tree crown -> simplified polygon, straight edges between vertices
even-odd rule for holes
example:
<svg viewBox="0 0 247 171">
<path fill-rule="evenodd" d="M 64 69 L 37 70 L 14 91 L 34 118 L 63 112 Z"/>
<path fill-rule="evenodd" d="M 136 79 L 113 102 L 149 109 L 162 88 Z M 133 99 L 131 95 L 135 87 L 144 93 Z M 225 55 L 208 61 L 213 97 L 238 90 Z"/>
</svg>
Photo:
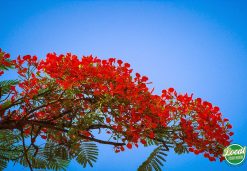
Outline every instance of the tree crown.
<svg viewBox="0 0 247 171">
<path fill-rule="evenodd" d="M 229 131 L 232 127 L 228 120 L 223 118 L 218 106 L 213 106 L 210 102 L 204 101 L 200 98 L 195 98 L 191 95 L 178 93 L 172 87 L 162 91 L 161 95 L 154 94 L 148 87 L 148 77 L 133 72 L 128 63 L 112 58 L 105 60 L 90 56 L 84 56 L 80 59 L 75 55 L 68 53 L 64 55 L 58 55 L 54 53 L 47 54 L 46 59 L 38 61 L 36 56 L 27 55 L 10 61 L 10 55 L 0 50 L 0 75 L 4 75 L 4 70 L 15 69 L 20 79 L 14 80 L 5 80 L 0 82 L 1 101 L 0 108 L 0 164 L 0 170 L 6 167 L 8 161 L 18 162 L 30 168 L 42 168 L 58 170 L 65 169 L 71 159 L 75 159 L 84 166 L 89 165 L 96 161 L 98 153 L 97 147 L 94 142 L 113 146 L 116 153 L 140 144 L 158 146 L 146 161 L 140 166 L 138 170 L 149 170 L 153 168 L 159 170 L 166 152 L 172 147 L 177 154 L 192 152 L 196 154 L 202 153 L 211 161 L 215 161 L 217 157 L 222 161 L 223 148 L 230 144 L 230 137 L 234 134 Z M 101 133 L 109 135 L 109 140 L 100 139 L 96 136 Z M 99 130 L 98 134 L 92 130 Z"/>
</svg>

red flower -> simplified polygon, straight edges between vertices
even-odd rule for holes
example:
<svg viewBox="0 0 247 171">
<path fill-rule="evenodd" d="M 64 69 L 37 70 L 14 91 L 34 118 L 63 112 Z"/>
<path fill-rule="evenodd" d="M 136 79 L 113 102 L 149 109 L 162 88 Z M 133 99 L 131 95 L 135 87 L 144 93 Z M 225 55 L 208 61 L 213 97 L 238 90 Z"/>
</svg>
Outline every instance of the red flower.
<svg viewBox="0 0 247 171">
<path fill-rule="evenodd" d="M 215 106 L 213 109 L 214 112 L 216 113 L 220 110 L 219 107 Z"/>
<path fill-rule="evenodd" d="M 127 69 L 128 67 L 129 69 L 130 65 L 129 63 L 125 63 L 124 65 Z"/>
<path fill-rule="evenodd" d="M 224 157 L 220 157 L 220 162 L 221 162 L 226 159 Z"/>
<path fill-rule="evenodd" d="M 209 160 L 212 161 L 216 161 L 215 157 L 209 157 Z"/>
<path fill-rule="evenodd" d="M 209 158 L 209 153 L 204 153 L 204 157 L 207 158 Z"/>
<path fill-rule="evenodd" d="M 232 125 L 231 124 L 227 124 L 227 128 L 230 129 L 232 128 Z"/>
<path fill-rule="evenodd" d="M 10 54 L 8 53 L 7 52 L 4 56 L 4 58 L 10 58 Z"/>
<path fill-rule="evenodd" d="M 15 91 L 16 91 L 15 86 L 10 86 L 10 90 Z"/>
<path fill-rule="evenodd" d="M 108 116 L 106 119 L 107 124 L 108 123 L 112 122 L 111 121 L 111 120 Z"/>
<path fill-rule="evenodd" d="M 198 155 L 200 153 L 199 150 L 194 150 L 194 154 Z"/>
<path fill-rule="evenodd" d="M 174 92 L 174 88 L 169 88 L 168 91 L 170 92 Z"/>
<path fill-rule="evenodd" d="M 154 139 L 154 133 L 152 132 L 150 132 L 149 137 L 152 139 Z"/>
<path fill-rule="evenodd" d="M 136 77 L 139 78 L 140 76 L 140 74 L 138 73 L 136 73 Z"/>
<path fill-rule="evenodd" d="M 121 146 L 120 149 L 122 151 L 124 151 L 125 150 L 123 146 Z"/>
<path fill-rule="evenodd" d="M 30 60 L 31 58 L 31 56 L 29 55 L 27 55 L 22 58 L 25 60 Z"/>
<path fill-rule="evenodd" d="M 143 76 L 141 81 L 144 82 L 146 82 L 148 79 L 148 77 L 144 76 Z"/>
<path fill-rule="evenodd" d="M 132 149 L 132 145 L 133 144 L 129 143 L 126 145 L 128 149 Z"/>
<path fill-rule="evenodd" d="M 47 136 L 43 135 L 41 135 L 41 138 L 46 140 L 47 138 Z"/>
<path fill-rule="evenodd" d="M 122 60 L 117 60 L 117 62 L 119 65 L 120 67 L 123 62 Z"/>
<path fill-rule="evenodd" d="M 33 61 L 37 61 L 37 56 L 33 56 L 33 60 L 32 58 Z"/>
<path fill-rule="evenodd" d="M 29 128 L 27 129 L 26 129 L 22 132 L 25 132 L 23 133 L 27 135 L 31 133 L 31 129 Z"/>
<path fill-rule="evenodd" d="M 190 152 L 194 152 L 194 148 L 191 148 L 190 146 L 189 150 Z"/>
<path fill-rule="evenodd" d="M 146 140 L 145 139 L 141 139 L 140 142 L 145 145 L 146 144 Z"/>
</svg>

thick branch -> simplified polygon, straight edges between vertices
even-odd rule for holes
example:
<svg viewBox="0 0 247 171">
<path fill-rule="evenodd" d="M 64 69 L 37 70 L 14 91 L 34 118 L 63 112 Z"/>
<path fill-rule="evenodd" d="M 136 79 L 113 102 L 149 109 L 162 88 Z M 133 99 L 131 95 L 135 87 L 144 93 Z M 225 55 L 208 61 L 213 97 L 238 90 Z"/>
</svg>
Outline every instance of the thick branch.
<svg viewBox="0 0 247 171">
<path fill-rule="evenodd" d="M 8 121 L 8 123 L 2 124 L 0 124 L 0 130 L 3 129 L 19 129 L 19 128 L 24 126 L 25 125 L 34 125 L 43 127 L 48 128 L 59 131 L 67 133 L 69 132 L 69 130 L 55 126 L 53 123 L 49 122 L 42 121 L 28 120 L 26 121 L 24 120 L 19 122 L 15 121 Z M 83 136 L 85 135 L 78 134 L 78 136 L 84 139 L 96 142 L 103 144 L 113 145 L 116 146 L 121 146 L 126 144 L 124 143 L 120 143 L 116 142 L 106 141 L 98 139 L 91 137 Z M 91 128 L 99 127 L 99 125 L 95 125 Z M 100 126 L 106 127 L 108 126 L 104 125 L 106 126 L 102 125 Z"/>
<path fill-rule="evenodd" d="M 87 130 L 96 129 L 105 128 L 112 129 L 112 127 L 111 126 L 98 124 L 99 125 L 92 125 L 87 128 Z"/>
</svg>

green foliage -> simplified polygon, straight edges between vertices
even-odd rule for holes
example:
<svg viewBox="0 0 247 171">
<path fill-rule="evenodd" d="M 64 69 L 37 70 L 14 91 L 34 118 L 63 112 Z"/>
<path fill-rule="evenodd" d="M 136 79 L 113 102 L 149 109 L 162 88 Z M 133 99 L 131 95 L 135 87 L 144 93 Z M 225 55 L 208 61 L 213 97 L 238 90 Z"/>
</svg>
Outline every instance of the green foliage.
<svg viewBox="0 0 247 171">
<path fill-rule="evenodd" d="M 0 171 L 7 167 L 8 162 L 13 159 L 13 160 L 17 158 L 21 155 L 22 149 L 23 148 L 19 145 L 16 144 L 21 140 L 21 137 L 19 133 L 15 131 L 1 130 L 0 133 Z"/>
<path fill-rule="evenodd" d="M 10 88 L 12 85 L 16 85 L 18 82 L 18 80 L 3 80 L 5 81 L 0 81 L 0 97 L 4 96 L 4 95 L 9 93 L 10 89 Z"/>
<path fill-rule="evenodd" d="M 146 140 L 146 144 L 144 145 L 145 147 L 153 145 L 158 145 L 158 142 L 152 139 L 146 138 L 148 139 L 144 139 Z"/>
<path fill-rule="evenodd" d="M 55 170 L 65 170 L 72 159 L 74 159 L 85 168 L 88 164 L 93 168 L 93 162 L 96 162 L 98 154 L 98 149 L 96 145 L 92 143 L 86 142 L 82 142 L 79 148 L 75 150 L 73 144 L 67 145 L 69 144 L 59 144 L 49 141 L 48 140 L 44 146 L 28 145 L 24 148 L 28 149 L 25 154 L 23 148 L 22 141 L 22 137 L 19 130 L 12 131 L 6 130 L 0 130 L 0 171 L 7 167 L 8 162 L 11 161 L 19 163 L 25 167 L 29 167 L 28 162 L 26 159 L 26 154 L 33 169 L 41 169 L 48 170 L 46 169 Z M 26 141 L 30 139 L 30 137 L 25 136 Z"/>
<path fill-rule="evenodd" d="M 3 159 L 0 158 L 0 171 L 1 171 L 5 168 L 7 167 L 8 161 L 9 160 Z"/>
<path fill-rule="evenodd" d="M 0 133 L 0 158 L 4 158 L 13 159 L 19 156 L 20 152 L 22 152 L 22 149 L 20 149 L 20 145 L 17 143 L 21 140 L 21 136 L 18 131 L 1 130 Z"/>
<path fill-rule="evenodd" d="M 162 171 L 161 167 L 163 166 L 163 162 L 167 161 L 165 159 L 165 158 L 167 155 L 166 153 L 167 149 L 162 145 L 161 145 L 155 149 L 154 150 L 147 159 L 147 160 L 142 163 L 142 164 L 138 169 L 138 171 L 152 171 L 154 169 L 156 171 Z"/>
<path fill-rule="evenodd" d="M 88 163 L 92 168 L 93 166 L 93 162 L 96 162 L 98 154 L 98 150 L 96 145 L 92 143 L 83 143 L 80 148 L 80 150 L 78 154 L 77 153 L 76 161 L 81 164 L 85 168 Z"/>
<path fill-rule="evenodd" d="M 8 130 L 1 130 L 0 133 L 0 146 L 3 145 L 3 146 L 6 145 L 6 146 L 11 144 L 11 145 L 18 142 L 22 139 L 20 132 L 16 130 L 12 131 Z"/>
<path fill-rule="evenodd" d="M 177 143 L 174 149 L 175 153 L 179 154 L 188 153 L 189 152 L 187 148 L 188 147 L 186 147 L 181 143 L 178 144 Z"/>
<path fill-rule="evenodd" d="M 68 158 L 64 158 L 60 155 L 56 155 L 59 154 L 54 152 L 58 149 L 54 148 L 53 150 L 53 146 L 47 145 L 45 147 L 41 149 L 37 152 L 35 148 L 31 147 L 27 153 L 28 159 L 30 162 L 32 166 L 32 168 L 39 169 L 43 169 L 62 170 L 66 170 L 66 168 L 68 165 L 70 161 Z M 27 167 L 28 167 L 28 163 L 25 157 L 23 157 L 19 160 L 20 164 L 21 164 Z"/>
</svg>

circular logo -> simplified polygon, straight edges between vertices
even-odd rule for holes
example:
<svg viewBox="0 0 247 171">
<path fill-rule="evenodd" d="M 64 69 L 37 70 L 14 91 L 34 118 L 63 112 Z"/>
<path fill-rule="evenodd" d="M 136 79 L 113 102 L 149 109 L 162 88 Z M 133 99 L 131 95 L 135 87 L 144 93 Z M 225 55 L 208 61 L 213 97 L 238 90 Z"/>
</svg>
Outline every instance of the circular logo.
<svg viewBox="0 0 247 171">
<path fill-rule="evenodd" d="M 237 144 L 232 144 L 230 145 L 226 148 L 224 150 L 223 155 L 228 163 L 233 164 L 231 165 L 236 165 L 240 164 L 244 161 L 246 153 L 246 146 L 242 147 L 241 145 Z"/>
</svg>

